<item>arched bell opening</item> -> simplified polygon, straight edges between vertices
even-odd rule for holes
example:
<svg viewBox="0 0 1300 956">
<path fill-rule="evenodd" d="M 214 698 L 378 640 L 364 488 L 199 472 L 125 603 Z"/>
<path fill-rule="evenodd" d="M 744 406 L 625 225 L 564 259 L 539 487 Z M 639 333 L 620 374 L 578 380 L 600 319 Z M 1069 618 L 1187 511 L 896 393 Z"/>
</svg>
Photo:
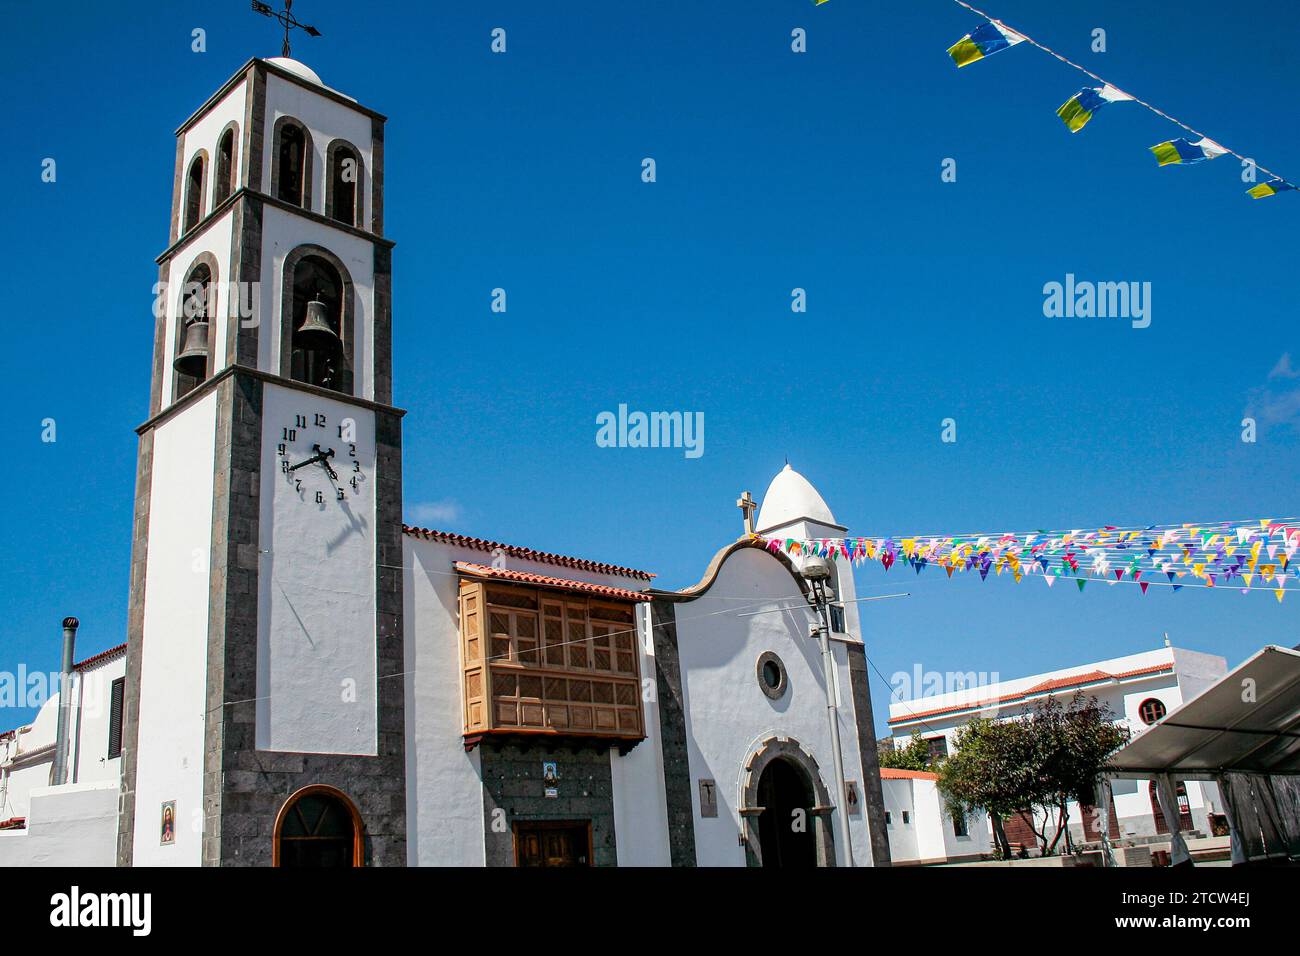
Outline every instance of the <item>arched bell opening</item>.
<svg viewBox="0 0 1300 956">
<path fill-rule="evenodd" d="M 344 140 L 336 139 L 327 146 L 327 171 L 325 206 L 325 214 L 330 218 L 350 226 L 362 227 L 362 203 L 364 172 L 359 150 Z"/>
<path fill-rule="evenodd" d="M 342 392 L 351 392 L 350 374 L 345 366 L 342 335 L 342 279 L 329 263 L 319 257 L 306 256 L 295 267 L 293 291 L 291 379 Z"/>
<path fill-rule="evenodd" d="M 283 316 L 281 373 L 293 380 L 347 394 L 353 394 L 352 284 L 341 262 L 329 252 L 317 246 L 304 246 L 292 252 L 285 262 L 285 308 Z"/>
<path fill-rule="evenodd" d="M 237 125 L 233 122 L 225 128 L 218 141 L 215 163 L 213 204 L 214 208 L 228 198 L 237 189 L 236 141 Z"/>
<path fill-rule="evenodd" d="M 187 233 L 196 227 L 204 215 L 204 194 L 206 190 L 206 152 L 200 149 L 192 160 L 187 172 L 182 234 Z"/>
<path fill-rule="evenodd" d="M 177 400 L 192 391 L 212 374 L 211 328 L 216 306 L 215 264 L 206 260 L 206 256 L 191 267 L 182 286 L 178 309 L 176 326 L 177 332 L 173 363 L 174 383 L 174 396 Z"/>
</svg>

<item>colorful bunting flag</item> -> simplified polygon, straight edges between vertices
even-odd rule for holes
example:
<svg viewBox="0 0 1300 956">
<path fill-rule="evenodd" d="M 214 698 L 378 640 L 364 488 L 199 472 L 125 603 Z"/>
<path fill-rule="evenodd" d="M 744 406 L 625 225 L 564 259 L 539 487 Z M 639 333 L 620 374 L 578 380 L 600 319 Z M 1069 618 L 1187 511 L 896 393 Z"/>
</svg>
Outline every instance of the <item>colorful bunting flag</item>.
<svg viewBox="0 0 1300 956">
<path fill-rule="evenodd" d="M 950 536 L 899 536 L 895 538 L 754 538 L 755 543 L 775 553 L 784 552 L 792 556 L 813 555 L 860 564 L 869 560 L 878 562 L 887 570 L 901 558 L 918 576 L 929 564 L 938 564 L 950 579 L 955 572 L 976 571 L 982 580 L 1008 572 L 1018 584 L 1026 576 L 1041 574 L 1050 588 L 1057 576 L 1070 576 L 1079 587 L 1089 578 L 1106 580 L 1107 584 L 1138 583 L 1145 595 L 1151 586 L 1145 575 L 1163 574 L 1174 592 L 1185 586 L 1175 581 L 1189 574 L 1200 582 L 1191 586 L 1211 588 L 1243 580 L 1241 591 L 1283 589 L 1289 576 L 1300 580 L 1300 567 L 1290 559 L 1300 550 L 1300 519 L 1265 520 L 1258 531 L 1227 522 L 1159 528 L 1153 525 L 1129 530 L 1107 525 L 1095 530 Z M 1175 570 L 1177 561 L 1188 570 Z M 1242 543 L 1243 553 L 1233 555 Z"/>
<path fill-rule="evenodd" d="M 1059 108 L 1056 112 L 1071 132 L 1078 132 L 1087 124 L 1095 113 L 1108 103 L 1130 101 L 1134 98 L 1107 83 L 1100 87 L 1085 87 Z"/>
<path fill-rule="evenodd" d="M 958 67 L 963 67 L 1020 43 L 1024 40 L 1023 36 L 989 20 L 960 40 L 947 51 Z"/>
<path fill-rule="evenodd" d="M 1281 192 L 1295 190 L 1296 187 L 1280 179 L 1274 179 L 1265 183 L 1259 184 L 1246 191 L 1253 199 L 1260 199 L 1270 197 L 1276 195 Z"/>
<path fill-rule="evenodd" d="M 1175 164 L 1194 164 L 1223 155 L 1228 151 L 1207 138 L 1203 138 L 1193 143 L 1184 138 L 1179 138 L 1150 147 L 1160 166 Z"/>
</svg>

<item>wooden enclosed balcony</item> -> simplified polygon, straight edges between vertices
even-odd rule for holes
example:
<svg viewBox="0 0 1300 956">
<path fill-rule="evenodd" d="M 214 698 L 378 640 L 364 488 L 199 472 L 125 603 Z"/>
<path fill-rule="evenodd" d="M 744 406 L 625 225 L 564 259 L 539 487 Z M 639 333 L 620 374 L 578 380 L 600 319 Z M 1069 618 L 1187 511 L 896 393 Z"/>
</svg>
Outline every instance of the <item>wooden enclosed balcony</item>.
<svg viewBox="0 0 1300 956">
<path fill-rule="evenodd" d="M 549 744 L 605 742 L 625 752 L 645 737 L 636 613 L 637 604 L 648 599 L 638 592 L 457 561 L 460 583 L 460 628 L 463 669 L 464 739 L 467 751 L 488 738 L 546 739 Z"/>
</svg>

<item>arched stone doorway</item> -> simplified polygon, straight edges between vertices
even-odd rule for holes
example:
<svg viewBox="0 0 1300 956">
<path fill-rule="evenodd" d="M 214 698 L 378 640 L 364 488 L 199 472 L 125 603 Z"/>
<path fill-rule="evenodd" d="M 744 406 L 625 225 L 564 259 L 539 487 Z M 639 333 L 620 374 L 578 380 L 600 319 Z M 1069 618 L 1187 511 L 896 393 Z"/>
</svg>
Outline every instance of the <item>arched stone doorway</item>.
<svg viewBox="0 0 1300 956">
<path fill-rule="evenodd" d="M 274 831 L 273 866 L 308 868 L 338 868 L 363 866 L 363 826 L 360 815 L 352 801 L 341 791 L 325 785 L 315 785 L 298 790 L 283 805 L 276 819 Z"/>
<path fill-rule="evenodd" d="M 745 767 L 740 806 L 747 866 L 835 866 L 835 854 L 831 801 L 815 759 L 793 738 L 766 738 L 748 760 Z"/>
</svg>

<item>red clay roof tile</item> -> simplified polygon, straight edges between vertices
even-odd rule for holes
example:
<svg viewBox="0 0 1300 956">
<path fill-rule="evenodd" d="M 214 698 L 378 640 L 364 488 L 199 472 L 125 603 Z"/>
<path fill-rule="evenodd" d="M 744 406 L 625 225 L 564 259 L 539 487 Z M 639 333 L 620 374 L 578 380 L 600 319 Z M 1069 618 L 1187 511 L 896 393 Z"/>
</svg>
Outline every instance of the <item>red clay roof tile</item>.
<svg viewBox="0 0 1300 956">
<path fill-rule="evenodd" d="M 497 580 L 532 584 L 572 591 L 595 594 L 615 599 L 634 601 L 650 601 L 651 596 L 642 592 L 587 582 L 559 578 L 518 570 L 492 567 L 466 562 L 457 561 L 453 564 L 458 571 L 479 577 Z"/>
<path fill-rule="evenodd" d="M 488 552 L 499 550 L 510 556 L 577 569 L 649 580 L 656 576 L 652 573 L 631 568 L 573 557 L 447 532 L 407 525 L 403 525 L 403 532 L 412 537 L 465 547 Z"/>
</svg>

